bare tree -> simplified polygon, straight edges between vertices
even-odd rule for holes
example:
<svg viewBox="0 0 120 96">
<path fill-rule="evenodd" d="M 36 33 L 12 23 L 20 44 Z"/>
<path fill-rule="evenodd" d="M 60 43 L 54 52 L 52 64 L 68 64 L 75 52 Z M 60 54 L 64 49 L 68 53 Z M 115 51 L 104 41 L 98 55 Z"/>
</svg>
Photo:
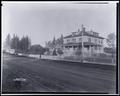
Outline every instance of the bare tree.
<svg viewBox="0 0 120 96">
<path fill-rule="evenodd" d="M 109 47 L 111 55 L 112 55 L 112 63 L 114 60 L 114 56 L 116 52 L 115 44 L 116 38 L 114 33 L 110 33 L 107 38 L 106 41 Z"/>
<path fill-rule="evenodd" d="M 106 41 L 109 47 L 111 48 L 115 48 L 115 39 L 116 41 L 115 34 L 114 33 L 110 33 L 107 37 Z"/>
</svg>

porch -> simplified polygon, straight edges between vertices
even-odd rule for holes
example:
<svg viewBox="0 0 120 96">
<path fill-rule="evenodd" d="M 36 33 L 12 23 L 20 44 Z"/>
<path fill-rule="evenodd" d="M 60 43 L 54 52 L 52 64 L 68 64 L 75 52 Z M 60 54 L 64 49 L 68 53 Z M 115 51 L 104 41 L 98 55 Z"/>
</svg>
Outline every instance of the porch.
<svg viewBox="0 0 120 96">
<path fill-rule="evenodd" d="M 74 44 L 66 44 L 64 45 L 63 50 L 64 51 L 64 55 L 69 55 L 70 56 L 71 55 L 71 56 L 74 56 L 74 55 L 80 55 L 83 54 L 83 55 L 88 57 L 88 56 L 92 56 L 93 54 L 96 54 L 96 53 L 103 53 L 103 47 L 101 45 L 98 45 L 98 44 L 93 44 L 94 43 L 84 42 L 84 46 L 82 47 L 82 44 L 78 44 L 78 43 L 76 44 L 74 43 Z M 80 53 L 78 54 L 78 53 Z M 83 49 L 82 49 L 83 48 Z"/>
</svg>

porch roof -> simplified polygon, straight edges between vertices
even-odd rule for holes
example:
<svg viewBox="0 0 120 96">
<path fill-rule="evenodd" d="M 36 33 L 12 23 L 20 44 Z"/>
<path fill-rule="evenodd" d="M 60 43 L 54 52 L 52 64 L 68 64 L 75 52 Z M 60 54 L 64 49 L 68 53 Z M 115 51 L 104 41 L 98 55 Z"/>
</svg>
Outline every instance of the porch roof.
<svg viewBox="0 0 120 96">
<path fill-rule="evenodd" d="M 80 43 L 71 43 L 73 42 L 69 43 L 63 44 L 63 46 L 81 46 L 82 45 L 81 41 Z M 90 46 L 101 46 L 103 45 L 93 43 L 91 42 L 84 42 L 83 45 Z"/>
</svg>

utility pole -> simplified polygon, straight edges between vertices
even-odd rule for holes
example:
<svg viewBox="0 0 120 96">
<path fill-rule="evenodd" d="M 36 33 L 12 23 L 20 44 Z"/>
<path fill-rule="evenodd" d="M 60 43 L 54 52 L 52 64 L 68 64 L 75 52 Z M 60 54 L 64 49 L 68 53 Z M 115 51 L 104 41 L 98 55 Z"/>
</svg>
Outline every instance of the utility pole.
<svg viewBox="0 0 120 96">
<path fill-rule="evenodd" d="M 82 58 L 81 62 L 83 63 L 84 59 L 84 46 L 83 42 L 84 44 L 83 39 L 83 34 L 84 30 L 83 29 L 84 27 L 82 23 L 82 45 L 81 43 L 82 47 L 81 46 L 82 50 Z"/>
</svg>

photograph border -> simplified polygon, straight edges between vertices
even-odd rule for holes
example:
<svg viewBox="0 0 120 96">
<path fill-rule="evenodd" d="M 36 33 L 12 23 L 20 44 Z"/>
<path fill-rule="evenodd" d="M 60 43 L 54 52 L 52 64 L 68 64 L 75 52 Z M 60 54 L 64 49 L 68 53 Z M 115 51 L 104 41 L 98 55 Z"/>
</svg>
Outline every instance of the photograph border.
<svg viewBox="0 0 120 96">
<path fill-rule="evenodd" d="M 116 8 L 117 6 L 116 11 L 116 47 L 117 45 L 116 50 L 116 94 L 111 94 L 114 95 L 119 95 L 120 90 L 119 87 L 120 87 L 119 80 L 120 79 L 119 74 L 120 73 L 119 66 L 120 68 L 119 63 L 119 49 L 120 51 L 119 47 L 120 45 L 119 40 L 120 42 L 119 36 L 120 38 L 119 30 L 120 26 L 119 25 L 119 13 L 120 9 L 119 11 L 120 5 L 119 3 L 116 3 Z M 99 93 L 95 92 L 19 92 L 21 93 L 15 92 L 2 92 L 2 89 L 1 92 L 2 94 L 0 95 L 13 95 L 13 94 L 17 95 L 21 94 L 19 95 L 31 95 L 29 94 L 33 95 L 31 94 L 38 95 L 43 95 L 48 94 L 53 95 L 58 94 L 67 95 L 74 94 L 78 94 L 83 95 L 81 94 L 86 95 L 84 94 L 97 95 L 101 94 L 104 95 L 110 95 L 107 93 L 103 93 L 97 92 Z M 1 90 L 2 88 L 2 78 L 1 80 Z M 2 57 L 2 49 L 1 51 L 1 59 Z M 1 32 L 1 39 L 2 37 L 2 30 Z M 2 72 L 2 65 L 1 67 L 1 74 Z M 114 0 L 113 1 L 114 3 Z M 1 25 L 2 27 L 2 24 Z M 2 42 L 2 39 L 1 40 Z M 2 61 L 1 62 L 2 64 Z M 1 75 L 2 77 L 2 74 Z"/>
</svg>

